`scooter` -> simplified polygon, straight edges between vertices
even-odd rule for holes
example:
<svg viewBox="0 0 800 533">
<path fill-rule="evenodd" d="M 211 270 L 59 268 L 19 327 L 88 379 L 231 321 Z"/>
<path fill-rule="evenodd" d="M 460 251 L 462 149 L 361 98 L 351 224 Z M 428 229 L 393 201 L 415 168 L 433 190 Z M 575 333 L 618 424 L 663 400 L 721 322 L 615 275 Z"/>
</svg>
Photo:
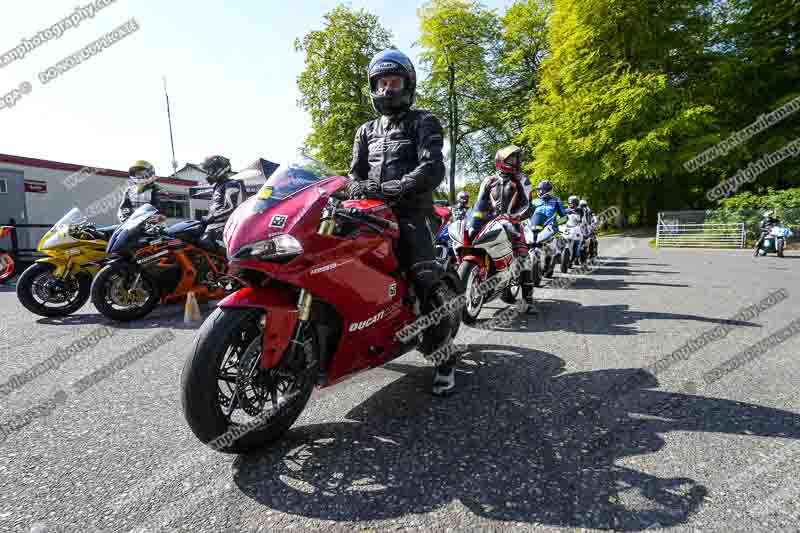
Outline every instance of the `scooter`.
<svg viewBox="0 0 800 533">
<path fill-rule="evenodd" d="M 394 249 L 400 233 L 397 217 L 387 200 L 377 199 L 349 200 L 344 192 L 350 179 L 330 173 L 322 164 L 304 156 L 283 164 L 268 178 L 258 193 L 239 206 L 229 217 L 224 232 L 230 273 L 245 285 L 218 303 L 197 334 L 181 377 L 183 414 L 197 439 L 222 452 L 239 453 L 279 440 L 301 414 L 315 387 L 329 387 L 362 371 L 376 368 L 415 349 L 434 362 L 454 361 L 460 354 L 448 349 L 460 326 L 458 296 L 464 292 L 456 275 L 446 272 L 427 294 L 418 294 L 401 269 Z"/>
<path fill-rule="evenodd" d="M 15 264 L 12 254 L 6 251 L 7 250 L 0 249 L 0 284 L 2 284 L 9 280 L 14 275 L 15 269 Z M 13 228 L 12 226 L 0 226 L 0 238 L 3 238 L 11 232 Z"/>
<path fill-rule="evenodd" d="M 764 256 L 770 253 L 776 253 L 778 257 L 784 257 L 785 241 L 794 234 L 789 228 L 779 226 L 773 226 L 762 231 L 761 235 L 755 246 L 754 256 Z"/>
</svg>

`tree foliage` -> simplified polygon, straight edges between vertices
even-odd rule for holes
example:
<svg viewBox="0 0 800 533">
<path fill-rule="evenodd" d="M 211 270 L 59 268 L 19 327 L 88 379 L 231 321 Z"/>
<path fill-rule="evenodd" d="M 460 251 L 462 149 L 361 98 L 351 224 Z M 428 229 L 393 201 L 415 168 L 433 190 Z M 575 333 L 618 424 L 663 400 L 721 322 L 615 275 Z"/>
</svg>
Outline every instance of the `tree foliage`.
<svg viewBox="0 0 800 533">
<path fill-rule="evenodd" d="M 420 102 L 440 117 L 448 133 L 450 157 L 449 173 L 451 203 L 455 198 L 455 177 L 457 168 L 474 168 L 477 159 L 474 138 L 497 124 L 498 111 L 493 98 L 493 63 L 497 58 L 500 30 L 499 21 L 495 13 L 474 0 L 431 0 L 417 11 L 420 19 L 420 34 L 419 43 L 423 49 L 421 60 L 429 72 L 429 77 L 421 86 Z M 460 158 L 461 166 L 456 164 Z"/>
<path fill-rule="evenodd" d="M 339 6 L 324 15 L 324 29 L 308 32 L 303 38 L 295 41 L 296 51 L 305 53 L 305 68 L 296 81 L 302 97 L 297 104 L 310 114 L 312 130 L 304 143 L 312 155 L 338 172 L 344 173 L 348 170 L 351 159 L 355 130 L 363 123 L 376 117 L 369 98 L 367 78 L 368 63 L 375 54 L 391 46 L 392 34 L 381 26 L 377 17 L 363 10 L 356 11 L 344 6 Z"/>
<path fill-rule="evenodd" d="M 493 155 L 500 146 L 515 143 L 525 147 L 526 169 L 533 181 L 552 179 L 561 198 L 573 194 L 586 198 L 595 207 L 619 205 L 628 219 L 654 223 L 658 210 L 711 208 L 705 192 L 757 159 L 786 145 L 800 135 L 800 110 L 690 173 L 685 163 L 800 95 L 800 3 L 796 0 L 517 0 L 502 14 L 495 13 L 476 0 L 430 0 L 418 11 L 421 49 L 419 107 L 431 109 L 446 127 L 451 156 L 449 194 L 454 201 L 456 172 L 473 178 L 493 172 Z M 306 143 L 322 160 L 341 170 L 349 162 L 354 128 L 372 117 L 364 71 L 371 55 L 388 46 L 392 35 L 367 13 L 339 6 L 325 16 L 325 30 L 309 33 L 296 46 L 306 53 L 306 69 L 297 81 L 303 95 L 301 105 L 311 114 L 313 130 Z M 754 183 L 744 185 L 739 195 L 719 202 L 725 209 L 744 208 L 763 201 L 782 207 L 795 207 L 796 192 L 780 190 L 800 186 L 800 158 L 789 158 L 760 174 Z M 479 184 L 470 180 L 464 188 L 475 196 Z"/>
</svg>

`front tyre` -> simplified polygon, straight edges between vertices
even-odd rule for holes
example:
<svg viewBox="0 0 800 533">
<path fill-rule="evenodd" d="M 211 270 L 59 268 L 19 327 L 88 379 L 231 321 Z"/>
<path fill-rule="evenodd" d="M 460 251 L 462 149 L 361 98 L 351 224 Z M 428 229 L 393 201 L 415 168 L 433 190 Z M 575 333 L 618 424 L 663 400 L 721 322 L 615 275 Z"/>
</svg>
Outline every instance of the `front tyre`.
<svg viewBox="0 0 800 533">
<path fill-rule="evenodd" d="M 204 322 L 196 337 L 181 376 L 181 396 L 184 415 L 189 426 L 199 440 L 220 452 L 241 453 L 260 448 L 281 438 L 301 414 L 314 388 L 319 358 L 319 345 L 313 324 L 308 324 L 300 341 L 302 347 L 294 351 L 291 359 L 287 358 L 288 350 L 275 369 L 261 369 L 262 343 L 264 311 L 255 309 L 217 308 Z"/>
<path fill-rule="evenodd" d="M 140 271 L 135 270 L 120 262 L 116 262 L 106 266 L 99 271 L 91 286 L 91 301 L 102 315 L 112 320 L 125 322 L 140 319 L 149 314 L 158 304 L 160 300 L 160 291 L 156 284 L 145 275 L 140 276 L 135 290 L 130 290 L 133 286 Z"/>
<path fill-rule="evenodd" d="M 462 321 L 466 324 L 474 324 L 477 320 L 482 308 L 484 301 L 484 296 L 477 291 L 481 281 L 480 276 L 480 271 L 477 265 L 468 261 L 464 261 L 459 267 L 458 274 L 465 288 L 465 295 L 466 303 L 463 310 L 462 317 Z"/>
<path fill-rule="evenodd" d="M 22 273 L 17 283 L 16 292 L 20 303 L 32 313 L 45 317 L 61 317 L 70 315 L 82 307 L 89 298 L 91 283 L 90 275 L 82 272 L 61 278 L 54 276 L 56 266 L 50 263 L 34 263 Z"/>
</svg>

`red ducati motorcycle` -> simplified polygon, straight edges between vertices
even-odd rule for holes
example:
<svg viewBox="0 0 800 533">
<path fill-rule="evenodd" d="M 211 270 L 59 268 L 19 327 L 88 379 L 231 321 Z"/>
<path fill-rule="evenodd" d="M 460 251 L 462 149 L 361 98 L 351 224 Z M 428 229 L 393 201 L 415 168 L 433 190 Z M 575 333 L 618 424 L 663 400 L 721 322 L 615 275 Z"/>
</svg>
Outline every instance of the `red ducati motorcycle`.
<svg viewBox="0 0 800 533">
<path fill-rule="evenodd" d="M 261 447 L 280 438 L 301 414 L 315 386 L 329 387 L 359 372 L 382 365 L 415 349 L 437 362 L 458 357 L 446 349 L 460 327 L 460 308 L 456 305 L 443 306 L 464 292 L 455 272 L 446 272 L 430 301 L 439 311 L 437 324 L 421 330 L 405 336 L 401 330 L 407 326 L 420 324 L 421 302 L 399 268 L 395 253 L 399 230 L 395 213 L 383 200 L 348 200 L 343 192 L 350 179 L 329 173 L 320 163 L 305 157 L 277 168 L 256 194 L 233 212 L 223 233 L 229 259 L 229 272 L 245 286 L 221 301 L 198 332 L 182 375 L 182 401 L 185 418 L 198 439 L 220 451 L 238 453 Z"/>
</svg>

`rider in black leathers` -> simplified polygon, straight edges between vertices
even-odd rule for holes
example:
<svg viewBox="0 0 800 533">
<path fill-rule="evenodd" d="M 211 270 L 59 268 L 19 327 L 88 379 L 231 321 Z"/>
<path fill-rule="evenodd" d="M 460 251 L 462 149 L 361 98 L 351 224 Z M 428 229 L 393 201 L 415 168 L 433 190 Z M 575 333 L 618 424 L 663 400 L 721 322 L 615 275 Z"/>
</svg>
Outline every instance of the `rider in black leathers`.
<svg viewBox="0 0 800 533">
<path fill-rule="evenodd" d="M 461 191 L 457 197 L 457 201 L 456 205 L 451 208 L 451 222 L 460 220 L 464 218 L 469 209 L 468 202 L 469 204 L 469 193 L 465 191 Z"/>
<path fill-rule="evenodd" d="M 207 175 L 207 182 L 213 186 L 212 198 L 209 207 L 209 213 L 201 219 L 206 225 L 205 233 L 200 240 L 200 245 L 206 248 L 225 255 L 225 247 L 221 244 L 224 227 L 229 216 L 246 198 L 246 191 L 242 182 L 238 180 L 228 179 L 232 176 L 230 160 L 225 157 L 217 155 L 208 157 L 204 162 L 201 167 Z"/>
<path fill-rule="evenodd" d="M 433 192 L 444 179 L 445 169 L 442 152 L 443 132 L 439 121 L 430 111 L 412 110 L 416 92 L 416 73 L 410 58 L 397 50 L 390 49 L 377 54 L 371 61 L 368 68 L 369 89 L 373 107 L 380 117 L 364 124 L 356 131 L 350 173 L 350 193 L 352 197 L 378 195 L 393 203 L 399 220 L 400 232 L 398 259 L 424 303 L 422 309 L 428 309 L 432 303 L 431 295 L 440 280 L 441 268 L 435 259 L 430 220 L 434 218 L 433 203 Z M 433 394 L 445 395 L 454 388 L 454 368 L 449 364 L 437 366 L 434 378 Z M 431 333 L 442 335 L 448 333 L 441 328 Z"/>
</svg>

